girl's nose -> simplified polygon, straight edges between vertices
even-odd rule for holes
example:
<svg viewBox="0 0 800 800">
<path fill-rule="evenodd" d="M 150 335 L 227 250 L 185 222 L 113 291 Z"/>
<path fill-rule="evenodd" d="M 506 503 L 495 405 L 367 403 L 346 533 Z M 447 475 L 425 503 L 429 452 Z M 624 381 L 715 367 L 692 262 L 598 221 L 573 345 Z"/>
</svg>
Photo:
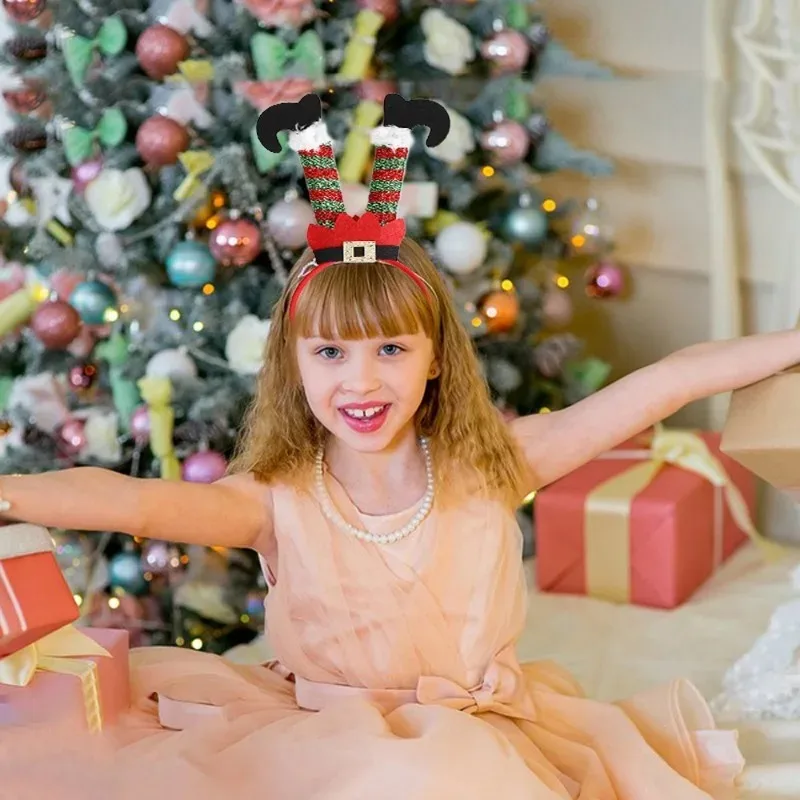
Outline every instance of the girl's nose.
<svg viewBox="0 0 800 800">
<path fill-rule="evenodd" d="M 347 371 L 342 383 L 344 390 L 359 394 L 366 394 L 379 388 L 380 384 L 377 365 L 373 359 L 368 357 L 361 358 L 353 358 L 347 366 Z"/>
</svg>

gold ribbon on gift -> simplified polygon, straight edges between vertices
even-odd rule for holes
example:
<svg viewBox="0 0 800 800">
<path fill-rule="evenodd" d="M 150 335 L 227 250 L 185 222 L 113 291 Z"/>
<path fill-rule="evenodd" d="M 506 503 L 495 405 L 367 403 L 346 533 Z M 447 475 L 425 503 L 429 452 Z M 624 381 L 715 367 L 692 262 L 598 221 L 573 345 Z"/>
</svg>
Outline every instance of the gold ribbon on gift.
<svg viewBox="0 0 800 800">
<path fill-rule="evenodd" d="M 102 710 L 99 692 L 99 681 L 96 664 L 87 657 L 110 657 L 110 653 L 95 641 L 72 625 L 68 625 L 44 637 L 38 641 L 0 660 L 0 685 L 27 687 L 38 670 L 74 676 L 80 680 L 87 723 L 90 732 L 99 732 L 103 727 Z"/>
<path fill-rule="evenodd" d="M 342 155 L 339 161 L 339 169 L 341 181 L 345 183 L 356 183 L 360 182 L 367 167 L 371 150 L 371 132 L 380 119 L 383 113 L 382 105 L 374 101 L 366 100 L 359 103 L 354 112 L 352 126 L 345 140 Z"/>
<path fill-rule="evenodd" d="M 614 450 L 601 455 L 600 459 L 632 459 L 643 461 L 604 482 L 589 493 L 586 500 L 584 538 L 587 594 L 613 602 L 626 603 L 630 601 L 631 541 L 630 518 L 633 501 L 652 481 L 664 465 L 672 465 L 697 474 L 715 486 L 717 491 L 714 519 L 715 553 L 715 569 L 722 561 L 723 513 L 723 499 L 737 525 L 759 548 L 766 559 L 773 560 L 783 555 L 783 548 L 765 539 L 756 529 L 751 519 L 744 499 L 719 460 L 711 452 L 701 437 L 692 431 L 666 429 L 657 424 L 649 447 L 641 450 Z"/>
<path fill-rule="evenodd" d="M 215 162 L 215 157 L 211 152 L 203 150 L 185 151 L 178 156 L 180 162 L 188 174 L 174 192 L 173 197 L 176 201 L 181 202 L 192 196 L 201 186 L 200 176 L 212 168 Z"/>
</svg>

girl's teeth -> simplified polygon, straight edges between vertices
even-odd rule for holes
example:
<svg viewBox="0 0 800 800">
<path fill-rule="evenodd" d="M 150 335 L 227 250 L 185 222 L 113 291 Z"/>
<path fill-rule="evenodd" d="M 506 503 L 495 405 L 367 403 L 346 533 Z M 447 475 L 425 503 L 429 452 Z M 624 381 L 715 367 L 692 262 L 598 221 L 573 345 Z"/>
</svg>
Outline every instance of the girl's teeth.
<svg viewBox="0 0 800 800">
<path fill-rule="evenodd" d="M 381 406 L 364 410 L 365 409 L 346 409 L 345 412 L 350 416 L 357 418 L 370 418 L 383 410 L 384 406 Z"/>
</svg>

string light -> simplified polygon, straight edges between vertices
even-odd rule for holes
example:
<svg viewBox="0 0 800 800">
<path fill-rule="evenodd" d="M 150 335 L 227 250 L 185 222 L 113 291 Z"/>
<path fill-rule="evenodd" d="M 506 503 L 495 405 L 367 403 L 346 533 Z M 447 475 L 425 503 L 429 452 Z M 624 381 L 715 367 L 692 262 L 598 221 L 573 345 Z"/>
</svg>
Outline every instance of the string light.
<svg viewBox="0 0 800 800">
<path fill-rule="evenodd" d="M 215 286 L 209 283 L 202 286 L 202 294 L 209 296 L 215 292 Z"/>
<path fill-rule="evenodd" d="M 544 414 L 551 413 L 551 409 L 547 407 L 543 407 L 541 408 L 540 408 L 538 413 Z"/>
<path fill-rule="evenodd" d="M 108 605 L 110 609 L 115 609 L 119 608 L 120 604 L 120 599 L 117 597 L 111 597 L 108 601 Z"/>
<path fill-rule="evenodd" d="M 489 165 L 485 165 L 481 170 L 482 174 L 486 177 L 492 177 L 495 173 L 495 169 Z"/>
<path fill-rule="evenodd" d="M 564 275 L 557 275 L 554 279 L 554 281 L 559 288 L 564 289 L 568 288 L 570 284 L 569 278 Z"/>
<path fill-rule="evenodd" d="M 169 313 L 169 318 L 173 321 L 179 321 L 181 318 L 181 314 L 179 310 L 177 309 L 172 309 Z"/>
<path fill-rule="evenodd" d="M 543 200 L 542 206 L 543 210 L 550 213 L 556 210 L 557 206 L 556 202 L 552 199 L 547 199 Z"/>
<path fill-rule="evenodd" d="M 115 309 L 107 309 L 104 313 L 104 321 L 107 323 L 111 323 L 116 322 L 119 318 L 119 312 Z"/>
<path fill-rule="evenodd" d="M 476 328 L 480 328 L 483 323 L 483 320 L 479 317 L 473 317 L 471 321 L 472 326 Z"/>
<path fill-rule="evenodd" d="M 537 490 L 533 490 L 522 499 L 522 505 L 525 506 L 531 503 L 534 499 L 537 493 Z"/>
<path fill-rule="evenodd" d="M 180 647 L 181 647 L 185 644 L 185 640 L 182 636 L 178 636 L 175 641 L 176 645 Z"/>
<path fill-rule="evenodd" d="M 198 650 L 202 649 L 203 645 L 202 639 L 196 638 L 191 641 L 191 647 L 196 650 Z"/>
<path fill-rule="evenodd" d="M 577 234 L 571 237 L 571 243 L 574 248 L 578 249 L 582 248 L 585 244 L 586 240 L 584 236 L 580 234 Z"/>
<path fill-rule="evenodd" d="M 195 332 L 199 332 L 203 330 L 205 326 L 203 322 L 201 321 L 196 321 L 193 325 L 192 327 Z"/>
<path fill-rule="evenodd" d="M 247 614 L 242 614 L 240 617 L 240 621 L 245 624 L 249 623 L 250 621 L 250 616 Z"/>
<path fill-rule="evenodd" d="M 83 602 L 83 597 L 79 594 L 74 594 L 73 597 L 74 601 L 78 607 L 82 606 Z"/>
<path fill-rule="evenodd" d="M 509 279 L 504 279 L 501 283 L 501 288 L 505 291 L 509 292 L 513 290 L 514 286 L 513 282 Z"/>
</svg>

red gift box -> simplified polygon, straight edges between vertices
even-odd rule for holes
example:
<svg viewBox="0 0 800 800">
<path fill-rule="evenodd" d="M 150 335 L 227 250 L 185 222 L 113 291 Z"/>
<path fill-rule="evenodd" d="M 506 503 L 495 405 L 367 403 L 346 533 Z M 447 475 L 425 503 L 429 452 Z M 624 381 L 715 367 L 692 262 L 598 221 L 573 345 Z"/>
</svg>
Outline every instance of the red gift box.
<svg viewBox="0 0 800 800">
<path fill-rule="evenodd" d="M 96 733 L 114 724 L 117 719 L 130 705 L 129 660 L 129 637 L 127 631 L 112 629 L 77 628 L 68 625 L 8 657 L 0 659 L 0 727 L 46 722 L 49 730 L 58 725 L 68 731 L 86 730 Z"/>
<path fill-rule="evenodd" d="M 604 600 L 671 609 L 686 601 L 748 537 L 761 541 L 751 522 L 756 493 L 755 476 L 719 450 L 720 436 L 715 433 L 656 429 L 655 433 L 644 434 L 595 459 L 539 492 L 534 503 L 537 542 L 536 577 L 538 586 L 544 591 L 590 595 Z"/>
<path fill-rule="evenodd" d="M 0 528 L 0 659 L 40 639 L 44 636 L 78 619 L 79 609 L 56 560 L 52 538 L 45 528 L 27 524 L 14 524 Z"/>
</svg>

